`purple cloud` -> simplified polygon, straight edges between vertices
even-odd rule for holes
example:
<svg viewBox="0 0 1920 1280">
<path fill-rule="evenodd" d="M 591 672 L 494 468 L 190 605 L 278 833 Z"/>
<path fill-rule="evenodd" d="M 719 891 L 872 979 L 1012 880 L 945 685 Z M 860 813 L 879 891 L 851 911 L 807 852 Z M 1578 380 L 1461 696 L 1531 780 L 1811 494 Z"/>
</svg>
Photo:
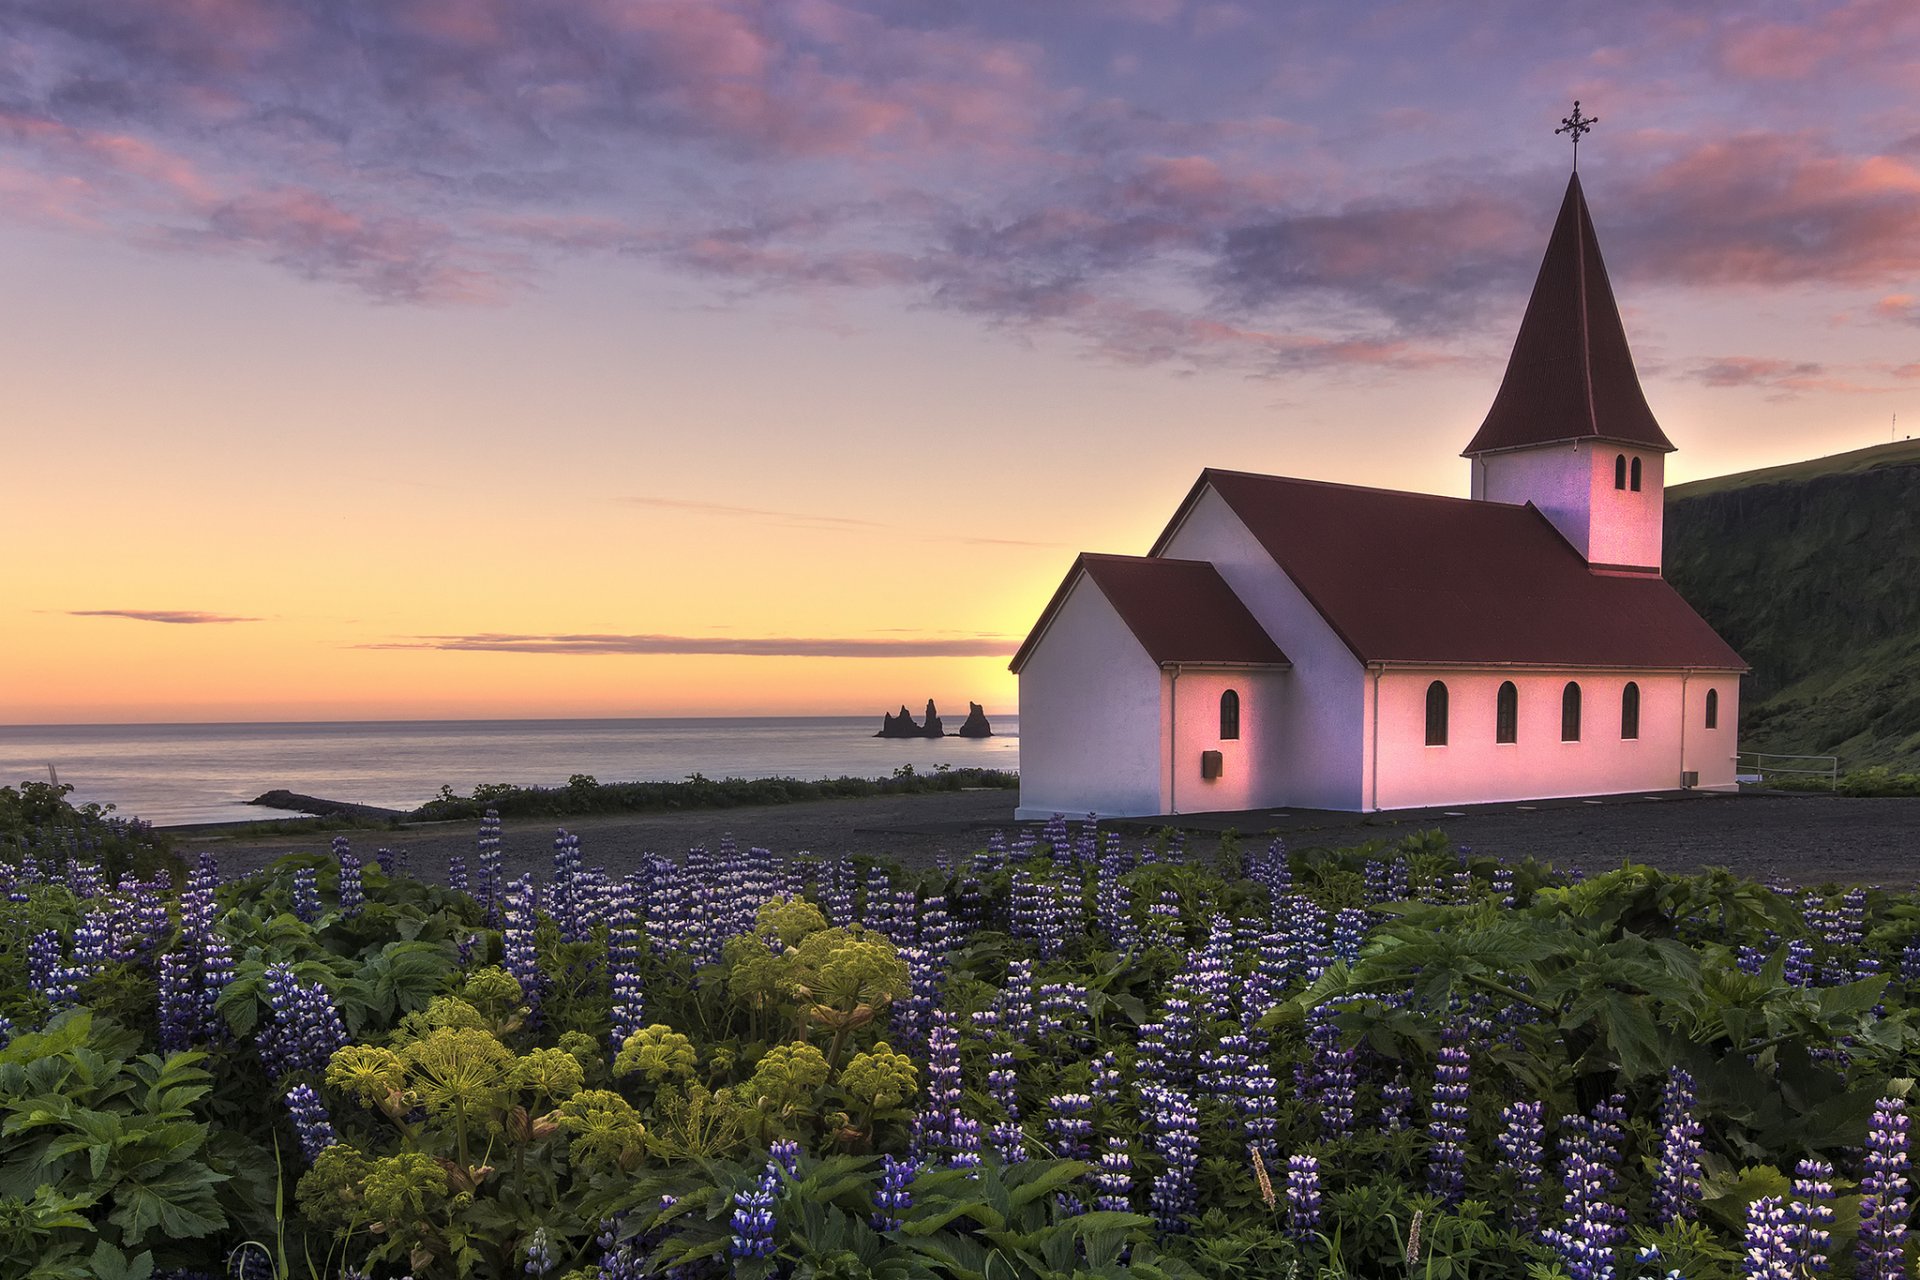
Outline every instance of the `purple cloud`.
<svg viewBox="0 0 1920 1280">
<path fill-rule="evenodd" d="M 736 638 L 657 635 L 581 634 L 537 635 L 484 633 L 460 636 L 425 636 L 406 641 L 371 643 L 353 647 L 368 649 L 399 649 L 585 656 L 630 655 L 712 655 L 860 658 L 1006 657 L 1012 654 L 1017 642 L 1004 637 L 936 638 Z"/>
<path fill-rule="evenodd" d="M 219 614 L 201 611 L 105 609 L 101 610 L 68 610 L 68 617 L 108 617 L 169 624 L 214 624 L 256 622 L 261 618 Z"/>
</svg>

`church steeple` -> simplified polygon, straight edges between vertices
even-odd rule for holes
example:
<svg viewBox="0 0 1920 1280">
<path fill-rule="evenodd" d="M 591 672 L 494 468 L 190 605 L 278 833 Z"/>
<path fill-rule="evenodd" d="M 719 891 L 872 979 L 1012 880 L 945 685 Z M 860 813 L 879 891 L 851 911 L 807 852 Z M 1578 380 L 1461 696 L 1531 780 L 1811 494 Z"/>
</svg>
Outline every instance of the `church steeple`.
<svg viewBox="0 0 1920 1280">
<path fill-rule="evenodd" d="M 1645 402 L 1576 172 L 1570 181 L 1501 385 L 1486 418 L 1463 454 L 1469 458 L 1473 499 L 1535 506 L 1596 570 L 1658 574 L 1662 556 L 1664 455 L 1674 449 Z M 1577 105 L 1569 129 L 1581 122 Z"/>
<path fill-rule="evenodd" d="M 1471 456 L 1583 440 L 1604 440 L 1665 453 L 1674 450 L 1644 399 L 1576 171 L 1570 181 L 1500 388 L 1489 412 L 1462 456 Z"/>
</svg>

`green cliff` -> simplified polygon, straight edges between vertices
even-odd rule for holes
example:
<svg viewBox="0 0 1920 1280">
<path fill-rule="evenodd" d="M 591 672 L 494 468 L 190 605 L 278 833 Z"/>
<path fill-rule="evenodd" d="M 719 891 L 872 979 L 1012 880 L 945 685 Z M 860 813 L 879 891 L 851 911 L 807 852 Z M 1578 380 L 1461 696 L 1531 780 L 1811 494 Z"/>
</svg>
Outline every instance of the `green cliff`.
<svg viewBox="0 0 1920 1280">
<path fill-rule="evenodd" d="M 1920 442 L 1904 441 L 1800 463 L 1678 485 L 1667 492 L 1665 562 L 1667 578 L 1754 668 L 1743 684 L 1742 749 L 1840 756 L 1842 769 L 1882 764 L 1911 768 L 1920 763 Z"/>
</svg>

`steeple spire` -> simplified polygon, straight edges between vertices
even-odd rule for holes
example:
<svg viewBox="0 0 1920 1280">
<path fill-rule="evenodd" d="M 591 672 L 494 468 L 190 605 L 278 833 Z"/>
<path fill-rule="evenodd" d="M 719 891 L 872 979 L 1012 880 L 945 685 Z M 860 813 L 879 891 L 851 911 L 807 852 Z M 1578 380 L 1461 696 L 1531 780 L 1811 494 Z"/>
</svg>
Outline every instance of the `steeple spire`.
<svg viewBox="0 0 1920 1280">
<path fill-rule="evenodd" d="M 1469 456 L 1566 441 L 1601 439 L 1667 452 L 1674 450 L 1644 399 L 1577 173 L 1572 174 L 1500 388 L 1487 416 L 1463 454 Z"/>
</svg>

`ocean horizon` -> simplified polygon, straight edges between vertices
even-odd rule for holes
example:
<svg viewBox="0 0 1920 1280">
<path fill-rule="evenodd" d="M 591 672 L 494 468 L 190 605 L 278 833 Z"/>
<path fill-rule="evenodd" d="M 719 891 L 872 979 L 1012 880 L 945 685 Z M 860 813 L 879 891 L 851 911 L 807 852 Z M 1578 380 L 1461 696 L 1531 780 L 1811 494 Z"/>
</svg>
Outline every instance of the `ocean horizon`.
<svg viewBox="0 0 1920 1280">
<path fill-rule="evenodd" d="M 479 784 L 562 785 L 574 774 L 589 774 L 601 782 L 674 781 L 691 776 L 757 778 L 885 777 L 907 764 L 924 773 L 943 765 L 1018 770 L 1018 715 L 992 716 L 992 738 L 879 739 L 879 715 L 857 716 L 715 717 L 489 720 L 304 721 L 93 725 L 0 725 L 0 786 L 50 779 L 49 768 L 73 788 L 71 802 L 113 804 L 116 814 L 163 825 L 266 820 L 286 813 L 245 803 L 273 789 L 404 810 L 431 800 L 444 784 L 464 796 Z M 942 715 L 951 730 L 965 717 Z"/>
</svg>

